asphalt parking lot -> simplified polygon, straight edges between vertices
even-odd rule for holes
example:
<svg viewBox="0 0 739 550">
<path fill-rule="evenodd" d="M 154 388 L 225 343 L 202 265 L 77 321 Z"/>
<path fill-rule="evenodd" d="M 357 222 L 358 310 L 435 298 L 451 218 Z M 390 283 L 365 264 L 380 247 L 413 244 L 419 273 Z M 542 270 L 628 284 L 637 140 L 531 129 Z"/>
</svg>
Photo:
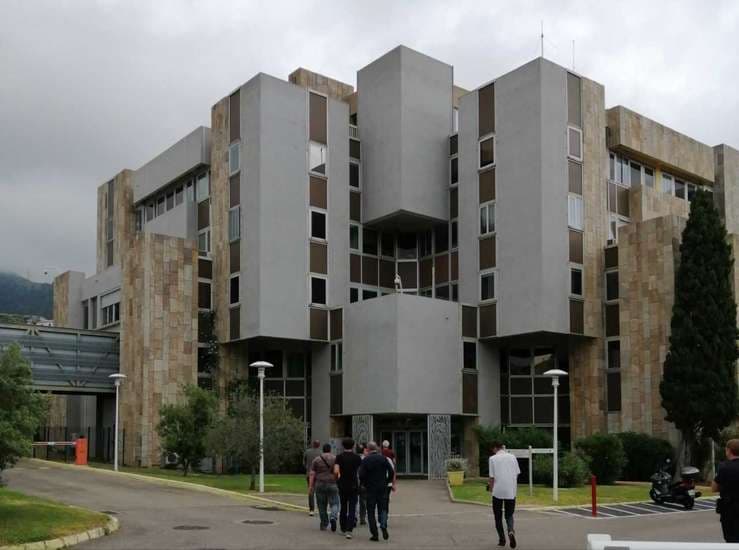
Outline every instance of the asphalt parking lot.
<svg viewBox="0 0 739 550">
<path fill-rule="evenodd" d="M 545 513 L 556 515 L 562 515 L 595 520 L 600 519 L 623 518 L 664 514 L 675 514 L 682 513 L 689 514 L 715 510 L 716 502 L 716 497 L 697 498 L 693 509 L 687 510 L 682 506 L 670 503 L 658 504 L 651 501 L 623 504 L 603 505 L 597 507 L 597 516 L 593 518 L 591 506 L 572 507 L 545 511 Z"/>
</svg>

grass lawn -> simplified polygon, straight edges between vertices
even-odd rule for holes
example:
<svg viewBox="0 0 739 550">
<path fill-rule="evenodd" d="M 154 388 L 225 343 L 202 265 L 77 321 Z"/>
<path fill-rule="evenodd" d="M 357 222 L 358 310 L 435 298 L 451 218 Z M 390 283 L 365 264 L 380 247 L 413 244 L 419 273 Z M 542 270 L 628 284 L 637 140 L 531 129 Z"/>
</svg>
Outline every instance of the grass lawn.
<svg viewBox="0 0 739 550">
<path fill-rule="evenodd" d="M 248 490 L 250 483 L 250 475 L 246 474 L 206 474 L 189 472 L 187 476 L 183 476 L 181 470 L 155 468 L 119 467 L 119 471 L 160 478 L 176 480 L 249 494 L 255 492 Z M 296 474 L 265 474 L 265 492 L 278 493 L 292 493 L 303 494 L 307 493 L 307 485 L 304 475 Z M 112 464 L 90 463 L 90 467 L 112 469 Z M 258 476 L 256 481 L 258 485 Z"/>
<path fill-rule="evenodd" d="M 21 493 L 0 488 L 0 546 L 7 545 L 15 545 L 51 539 L 83 532 L 96 527 L 102 527 L 107 523 L 108 517 L 102 514 L 70 506 L 45 499 L 25 495 Z"/>
<path fill-rule="evenodd" d="M 649 500 L 649 483 L 636 485 L 632 484 L 625 485 L 597 486 L 597 499 L 599 504 Z M 454 498 L 490 504 L 490 493 L 485 490 L 486 480 L 474 479 L 465 481 L 463 486 L 452 487 Z M 552 488 L 538 485 L 534 485 L 533 496 L 529 495 L 528 485 L 519 484 L 517 495 L 517 504 L 522 505 L 550 506 L 554 504 L 552 500 Z M 591 489 L 589 485 L 575 488 L 559 488 L 559 505 L 589 505 L 591 501 Z"/>
</svg>

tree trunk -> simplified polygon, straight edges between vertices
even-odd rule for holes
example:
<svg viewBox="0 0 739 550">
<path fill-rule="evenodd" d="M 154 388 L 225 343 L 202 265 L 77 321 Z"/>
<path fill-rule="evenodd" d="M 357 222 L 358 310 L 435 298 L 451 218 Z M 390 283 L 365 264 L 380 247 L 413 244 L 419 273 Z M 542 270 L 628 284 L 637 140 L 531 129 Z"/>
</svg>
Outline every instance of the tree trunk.
<svg viewBox="0 0 739 550">
<path fill-rule="evenodd" d="M 254 490 L 256 490 L 256 475 L 255 468 L 251 465 L 250 472 L 250 485 L 249 489 L 253 491 Z"/>
<path fill-rule="evenodd" d="M 189 466 L 189 461 L 183 461 L 183 476 L 187 477 Z"/>
</svg>

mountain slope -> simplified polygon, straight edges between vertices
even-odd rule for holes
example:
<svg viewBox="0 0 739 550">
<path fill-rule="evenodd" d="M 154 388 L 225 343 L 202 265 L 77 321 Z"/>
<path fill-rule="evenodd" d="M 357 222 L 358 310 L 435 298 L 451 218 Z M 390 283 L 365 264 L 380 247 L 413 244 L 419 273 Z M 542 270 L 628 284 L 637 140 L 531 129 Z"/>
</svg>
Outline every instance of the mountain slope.
<svg viewBox="0 0 739 550">
<path fill-rule="evenodd" d="M 52 285 L 45 283 L 36 283 L 12 273 L 0 273 L 0 312 L 43 316 L 51 319 L 53 302 L 52 293 Z"/>
</svg>

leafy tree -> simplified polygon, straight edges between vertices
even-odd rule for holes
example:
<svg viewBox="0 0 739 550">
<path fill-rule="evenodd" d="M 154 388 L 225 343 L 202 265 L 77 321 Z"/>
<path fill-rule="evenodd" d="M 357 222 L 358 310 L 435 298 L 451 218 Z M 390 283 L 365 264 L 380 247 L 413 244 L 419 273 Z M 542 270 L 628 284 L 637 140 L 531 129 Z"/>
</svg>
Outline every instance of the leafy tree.
<svg viewBox="0 0 739 550">
<path fill-rule="evenodd" d="M 207 443 L 209 450 L 221 456 L 230 458 L 242 464 L 251 474 L 250 489 L 254 491 L 256 483 L 256 474 L 259 463 L 259 406 L 258 395 L 247 389 L 242 389 L 235 397 L 227 414 L 216 423 L 208 434 Z M 281 471 L 296 461 L 302 453 L 305 441 L 303 421 L 295 417 L 288 407 L 285 398 L 267 395 L 264 404 L 264 461 L 271 471 Z"/>
<path fill-rule="evenodd" d="M 739 408 L 736 377 L 737 341 L 736 307 L 731 284 L 733 260 L 725 229 L 713 204 L 712 195 L 699 190 L 691 204 L 690 215 L 682 235 L 680 250 L 680 264 L 676 275 L 675 296 L 671 324 L 670 348 L 664 364 L 663 380 L 660 385 L 662 405 L 667 412 L 666 420 L 673 422 L 682 435 L 681 449 L 689 449 L 694 442 L 707 437 L 714 438 L 736 418 Z M 685 452 L 680 452 L 678 458 L 679 463 L 683 459 Z"/>
<path fill-rule="evenodd" d="M 32 375 L 30 366 L 21 353 L 20 347 L 16 344 L 11 344 L 0 357 L 0 472 L 16 463 L 20 457 L 30 455 L 33 436 L 44 421 L 48 408 L 48 402 L 44 396 L 31 389 Z"/>
<path fill-rule="evenodd" d="M 596 476 L 598 484 L 610 485 L 620 478 L 623 470 L 627 463 L 627 459 L 621 439 L 614 434 L 606 434 L 598 433 L 574 441 L 575 448 L 586 462 L 590 472 Z"/>
<path fill-rule="evenodd" d="M 181 403 L 164 405 L 160 408 L 160 422 L 157 428 L 161 441 L 162 448 L 165 452 L 174 453 L 178 456 L 178 463 L 183 467 L 183 476 L 206 455 L 205 437 L 214 422 L 217 403 L 216 396 L 210 391 L 202 389 L 194 385 L 189 385 L 184 388 L 185 401 Z"/>
</svg>

